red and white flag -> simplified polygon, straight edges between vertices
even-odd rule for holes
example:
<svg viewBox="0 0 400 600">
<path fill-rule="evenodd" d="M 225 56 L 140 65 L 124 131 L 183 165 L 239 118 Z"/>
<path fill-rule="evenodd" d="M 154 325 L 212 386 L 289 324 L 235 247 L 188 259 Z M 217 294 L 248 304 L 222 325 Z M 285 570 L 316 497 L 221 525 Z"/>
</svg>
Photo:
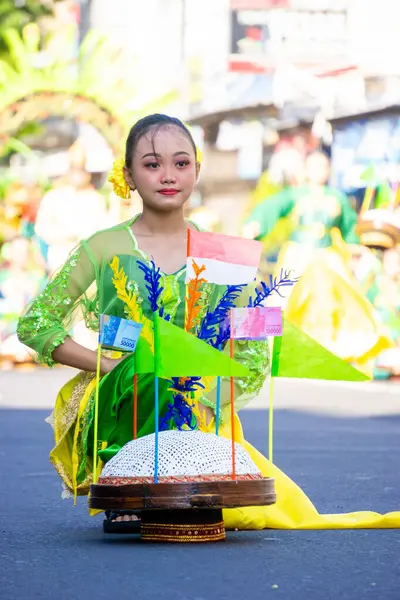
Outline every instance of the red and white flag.
<svg viewBox="0 0 400 600">
<path fill-rule="evenodd" d="M 209 282 L 221 285 L 235 285 L 246 284 L 254 280 L 259 266 L 262 250 L 262 245 L 259 241 L 213 233 L 188 230 L 188 237 L 186 283 L 196 277 L 193 262 L 199 267 L 205 267 L 201 276 Z"/>
</svg>

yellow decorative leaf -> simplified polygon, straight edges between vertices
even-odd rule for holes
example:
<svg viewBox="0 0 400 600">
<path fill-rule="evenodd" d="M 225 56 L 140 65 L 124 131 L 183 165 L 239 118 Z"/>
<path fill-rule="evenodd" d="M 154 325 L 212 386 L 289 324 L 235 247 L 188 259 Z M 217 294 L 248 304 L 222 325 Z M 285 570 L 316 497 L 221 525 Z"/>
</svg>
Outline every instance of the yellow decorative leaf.
<svg viewBox="0 0 400 600">
<path fill-rule="evenodd" d="M 141 308 L 137 300 L 136 294 L 132 291 L 126 289 L 128 278 L 124 271 L 123 267 L 120 268 L 119 258 L 115 255 L 109 264 L 113 272 L 113 276 L 112 281 L 117 293 L 117 297 L 125 304 L 128 318 L 142 324 L 143 326 L 141 334 L 148 342 L 152 351 L 154 352 L 154 342 L 153 325 L 151 321 L 145 317 Z"/>
</svg>

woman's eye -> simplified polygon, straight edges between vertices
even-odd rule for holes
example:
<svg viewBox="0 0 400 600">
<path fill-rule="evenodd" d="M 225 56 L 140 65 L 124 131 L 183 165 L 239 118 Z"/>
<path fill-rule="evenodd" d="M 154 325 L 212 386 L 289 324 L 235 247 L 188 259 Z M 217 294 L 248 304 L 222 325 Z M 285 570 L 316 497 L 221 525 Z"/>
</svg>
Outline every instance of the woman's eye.
<svg viewBox="0 0 400 600">
<path fill-rule="evenodd" d="M 151 162 L 153 163 L 148 163 L 144 166 L 146 166 L 146 168 L 155 169 L 160 165 L 156 162 Z"/>
<path fill-rule="evenodd" d="M 191 163 L 187 160 L 182 160 L 177 162 L 177 166 L 181 168 L 185 167 Z"/>
</svg>

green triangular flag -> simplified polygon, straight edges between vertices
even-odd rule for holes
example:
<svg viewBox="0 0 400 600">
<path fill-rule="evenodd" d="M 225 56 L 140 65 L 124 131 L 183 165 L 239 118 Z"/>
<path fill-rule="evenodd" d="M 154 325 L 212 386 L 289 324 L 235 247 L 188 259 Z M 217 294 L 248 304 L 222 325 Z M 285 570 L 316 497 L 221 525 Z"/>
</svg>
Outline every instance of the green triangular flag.
<svg viewBox="0 0 400 600">
<path fill-rule="evenodd" d="M 221 376 L 246 377 L 252 375 L 249 369 L 191 334 L 161 318 L 155 313 L 154 319 L 156 376 L 165 378 L 191 376 Z"/>
<path fill-rule="evenodd" d="M 135 351 L 133 356 L 135 373 L 139 374 L 144 373 L 150 373 L 154 372 L 154 356 L 152 352 L 149 344 L 147 340 L 141 336 L 140 336 L 137 343 Z"/>
<path fill-rule="evenodd" d="M 375 208 L 386 208 L 391 205 L 392 197 L 392 191 L 389 184 L 387 182 L 379 186 L 376 197 L 375 204 Z"/>
<path fill-rule="evenodd" d="M 360 179 L 364 181 L 369 185 L 371 185 L 375 186 L 379 178 L 379 172 L 375 165 L 371 164 L 370 164 L 362 174 L 361 173 Z"/>
<path fill-rule="evenodd" d="M 282 337 L 275 338 L 271 373 L 272 377 L 300 378 L 347 381 L 366 381 L 370 378 L 328 350 L 302 331 L 285 319 Z"/>
</svg>

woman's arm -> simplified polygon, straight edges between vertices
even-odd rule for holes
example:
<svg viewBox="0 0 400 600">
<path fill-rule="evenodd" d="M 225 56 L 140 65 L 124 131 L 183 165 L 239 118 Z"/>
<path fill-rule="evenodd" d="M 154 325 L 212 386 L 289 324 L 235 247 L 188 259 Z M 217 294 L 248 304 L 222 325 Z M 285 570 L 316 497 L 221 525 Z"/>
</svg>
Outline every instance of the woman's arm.
<svg viewBox="0 0 400 600">
<path fill-rule="evenodd" d="M 341 214 L 340 229 L 343 239 L 347 244 L 352 245 L 359 245 L 360 241 L 358 235 L 356 234 L 357 214 L 351 205 L 349 198 L 345 195 L 339 192 L 339 199 L 341 206 Z"/>
<path fill-rule="evenodd" d="M 53 366 L 56 360 L 64 364 L 95 371 L 96 362 L 92 357 L 92 352 L 78 345 L 69 338 L 75 322 L 81 319 L 86 312 L 95 312 L 96 296 L 93 291 L 94 300 L 90 298 L 88 291 L 92 283 L 96 281 L 97 264 L 94 256 L 90 257 L 87 250 L 87 246 L 84 241 L 77 249 L 73 251 L 66 262 L 47 284 L 43 291 L 30 302 L 19 320 L 17 330 L 18 337 L 21 342 L 35 351 L 40 361 Z M 66 343 L 66 350 L 61 350 L 54 355 L 55 350 Z M 78 358 L 74 359 L 72 355 L 71 348 L 78 352 Z"/>
<path fill-rule="evenodd" d="M 255 207 L 243 226 L 242 231 L 243 238 L 262 239 L 271 233 L 280 219 L 288 216 L 293 209 L 295 204 L 294 199 L 294 192 L 290 189 L 286 189 L 274 196 L 269 197 L 262 203 Z"/>
<path fill-rule="evenodd" d="M 57 347 L 55 349 L 52 353 L 53 360 L 57 363 L 72 367 L 84 371 L 95 372 L 97 367 L 97 351 L 88 349 L 68 337 L 67 337 L 64 342 Z M 103 356 L 101 358 L 100 366 L 101 374 L 108 374 L 124 357 L 117 359 L 113 359 Z"/>
<path fill-rule="evenodd" d="M 89 295 L 89 289 L 94 282 L 98 283 L 98 274 L 101 257 L 102 240 L 95 235 L 90 241 L 84 242 L 73 252 L 60 270 L 56 273 L 43 290 L 28 306 L 19 321 L 17 330 L 20 341 L 31 348 L 37 353 L 39 360 L 51 366 L 58 363 L 85 371 L 95 372 L 97 367 L 97 351 L 88 349 L 71 339 L 70 333 L 75 321 L 74 316 L 80 312 L 80 319 L 86 313 L 96 313 L 96 309 L 98 290 Z M 123 358 L 117 360 L 102 356 L 100 365 L 102 375 L 110 372 Z"/>
</svg>

